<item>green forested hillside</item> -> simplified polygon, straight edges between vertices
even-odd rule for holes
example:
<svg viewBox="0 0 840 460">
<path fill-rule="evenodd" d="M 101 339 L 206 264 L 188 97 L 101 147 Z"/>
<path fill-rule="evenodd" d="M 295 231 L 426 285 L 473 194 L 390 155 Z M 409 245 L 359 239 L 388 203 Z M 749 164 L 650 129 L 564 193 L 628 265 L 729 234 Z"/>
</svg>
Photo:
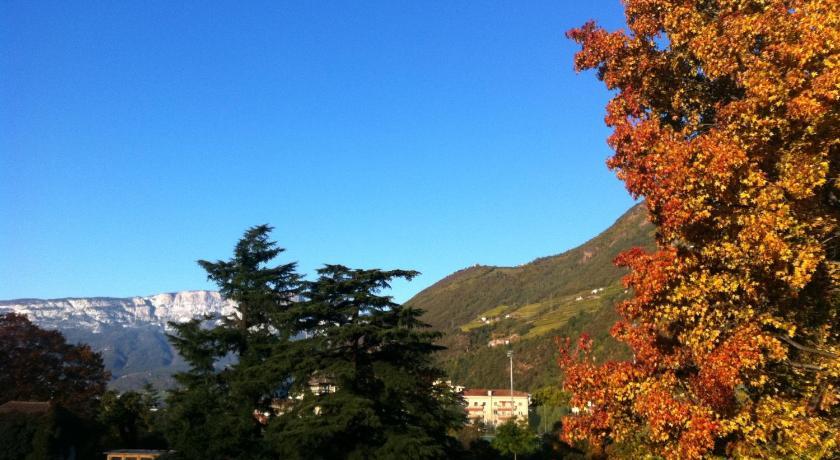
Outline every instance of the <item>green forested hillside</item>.
<svg viewBox="0 0 840 460">
<path fill-rule="evenodd" d="M 475 387 L 504 386 L 508 380 L 505 340 L 509 341 L 516 354 L 515 365 L 516 386 L 523 389 L 533 389 L 557 379 L 555 336 L 577 336 L 584 331 L 596 339 L 596 355 L 603 357 L 621 357 L 627 352 L 608 336 L 608 332 L 616 317 L 613 306 L 628 294 L 619 281 L 625 270 L 614 266 L 613 261 L 620 252 L 635 246 L 650 247 L 653 243 L 653 226 L 648 222 L 644 204 L 639 204 L 630 209 L 609 228 L 583 245 L 558 255 L 541 258 L 517 267 L 476 266 L 456 272 L 421 292 L 409 301 L 409 305 L 425 310 L 424 320 L 445 334 L 441 341 L 448 349 L 440 354 L 440 360 L 455 383 Z"/>
</svg>

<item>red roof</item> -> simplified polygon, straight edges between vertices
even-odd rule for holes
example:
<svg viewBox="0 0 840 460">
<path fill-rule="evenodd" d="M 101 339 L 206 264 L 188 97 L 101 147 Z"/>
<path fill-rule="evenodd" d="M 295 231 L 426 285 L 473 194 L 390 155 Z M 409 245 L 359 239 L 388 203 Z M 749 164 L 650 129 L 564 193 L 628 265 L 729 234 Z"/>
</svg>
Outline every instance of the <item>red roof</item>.
<svg viewBox="0 0 840 460">
<path fill-rule="evenodd" d="M 507 389 L 464 389 L 462 393 L 463 396 L 487 396 L 488 392 L 492 392 L 492 396 L 497 397 L 511 397 L 511 390 Z M 512 395 L 515 397 L 526 397 L 530 395 L 526 392 L 514 390 Z"/>
</svg>

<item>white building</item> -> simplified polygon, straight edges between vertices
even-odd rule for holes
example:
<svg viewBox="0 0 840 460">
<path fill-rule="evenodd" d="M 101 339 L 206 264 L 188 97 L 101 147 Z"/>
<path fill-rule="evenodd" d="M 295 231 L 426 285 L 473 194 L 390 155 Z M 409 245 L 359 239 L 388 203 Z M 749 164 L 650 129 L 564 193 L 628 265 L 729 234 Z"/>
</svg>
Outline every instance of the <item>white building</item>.
<svg viewBox="0 0 840 460">
<path fill-rule="evenodd" d="M 520 420 L 527 421 L 530 401 L 530 394 L 514 390 L 512 395 L 510 389 L 465 389 L 461 393 L 466 403 L 466 410 L 470 422 L 482 422 L 486 425 L 493 426 L 503 423 L 513 418 Z"/>
</svg>

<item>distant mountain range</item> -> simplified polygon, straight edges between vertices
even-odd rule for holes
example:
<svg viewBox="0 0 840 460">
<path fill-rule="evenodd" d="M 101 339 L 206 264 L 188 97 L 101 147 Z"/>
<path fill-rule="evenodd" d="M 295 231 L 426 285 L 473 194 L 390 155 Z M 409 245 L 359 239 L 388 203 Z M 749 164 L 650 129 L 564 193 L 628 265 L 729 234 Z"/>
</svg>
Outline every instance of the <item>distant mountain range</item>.
<svg viewBox="0 0 840 460">
<path fill-rule="evenodd" d="M 619 282 L 626 270 L 614 265 L 613 261 L 620 252 L 635 246 L 650 248 L 654 246 L 654 226 L 649 223 L 645 206 L 642 202 L 630 209 L 605 231 L 578 247 L 558 255 L 540 258 L 518 267 L 501 267 L 477 265 L 454 273 L 422 291 L 406 303 L 411 306 L 425 310 L 424 320 L 445 334 L 441 343 L 449 348 L 441 354 L 441 362 L 453 381 L 462 385 L 480 387 L 505 386 L 508 378 L 507 343 L 511 343 L 515 353 L 515 379 L 517 388 L 531 390 L 557 381 L 559 374 L 556 364 L 557 348 L 553 339 L 557 336 L 577 337 L 584 331 L 595 339 L 596 355 L 603 359 L 626 357 L 626 350 L 609 336 L 608 331 L 617 318 L 614 307 L 617 302 L 630 295 Z"/>
<path fill-rule="evenodd" d="M 440 361 L 454 382 L 471 387 L 504 387 L 508 382 L 506 342 L 510 342 L 515 352 L 515 377 L 517 388 L 531 390 L 557 380 L 555 336 L 574 336 L 587 331 L 596 341 L 596 352 L 601 358 L 626 356 L 623 347 L 609 337 L 608 331 L 616 318 L 614 304 L 629 295 L 619 282 L 624 270 L 614 266 L 613 260 L 622 251 L 635 246 L 652 247 L 654 227 L 648 222 L 645 207 L 641 204 L 630 209 L 609 228 L 581 246 L 558 255 L 541 258 L 517 267 L 474 266 L 454 273 L 427 288 L 408 301 L 408 305 L 426 310 L 424 320 L 445 334 L 441 342 L 449 348 L 440 354 Z M 61 330 L 70 341 L 88 343 L 103 354 L 105 364 L 114 377 L 110 387 L 121 390 L 136 389 L 149 382 L 161 388 L 172 385 L 172 374 L 187 367 L 167 340 L 168 322 L 181 322 L 208 314 L 229 315 L 236 305 L 213 291 L 184 291 L 142 297 L 108 298 L 19 299 L 0 302 L 0 313 L 13 312 L 23 313 L 41 327 Z"/>
<path fill-rule="evenodd" d="M 32 299 L 19 299 L 0 302 L 0 313 L 15 312 L 25 314 L 34 322 L 44 328 L 61 330 L 70 342 L 88 342 L 93 349 L 102 352 L 105 365 L 111 372 L 114 379 L 110 386 L 121 390 L 138 388 L 148 382 L 161 387 L 172 385 L 171 374 L 187 367 L 169 343 L 165 335 L 169 328 L 168 322 L 185 322 L 195 317 L 209 314 L 227 315 L 234 311 L 235 304 L 222 298 L 218 292 L 201 290 L 159 294 L 145 297 L 115 298 L 100 297 L 92 298 Z"/>
</svg>

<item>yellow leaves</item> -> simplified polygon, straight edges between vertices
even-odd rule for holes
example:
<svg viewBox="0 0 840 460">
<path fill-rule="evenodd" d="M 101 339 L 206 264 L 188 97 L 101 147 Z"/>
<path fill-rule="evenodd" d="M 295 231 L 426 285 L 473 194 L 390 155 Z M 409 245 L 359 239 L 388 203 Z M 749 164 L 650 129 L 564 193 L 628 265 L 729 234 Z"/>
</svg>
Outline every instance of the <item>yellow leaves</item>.
<svg viewBox="0 0 840 460">
<path fill-rule="evenodd" d="M 745 407 L 739 415 L 725 425 L 733 432 L 740 432 L 744 438 L 733 446 L 736 457 L 757 455 L 759 451 L 772 457 L 824 458 L 837 446 L 836 430 L 825 420 L 809 416 L 805 407 L 798 403 L 785 400 L 779 397 L 767 396 L 752 406 Z M 735 424 L 730 422 L 736 420 Z"/>
<path fill-rule="evenodd" d="M 781 156 L 778 167 L 779 173 L 779 186 L 783 188 L 788 195 L 795 199 L 805 199 L 814 195 L 816 191 L 826 183 L 829 169 L 828 151 L 816 152 L 787 151 Z"/>
<path fill-rule="evenodd" d="M 660 234 L 661 251 L 657 257 L 634 253 L 620 259 L 631 271 L 626 280 L 637 295 L 619 308 L 628 320 L 615 334 L 631 346 L 637 361 L 628 368 L 609 368 L 584 391 L 599 403 L 599 413 L 587 425 L 594 439 L 633 437 L 652 453 L 672 458 L 696 458 L 708 454 L 715 442 L 726 445 L 726 456 L 772 458 L 826 458 L 838 449 L 840 360 L 827 358 L 840 352 L 839 314 L 836 295 L 840 280 L 836 235 L 840 226 L 834 197 L 840 195 L 840 52 L 840 3 L 836 0 L 736 0 L 702 1 L 628 0 L 627 11 L 637 35 L 665 30 L 668 49 L 650 47 L 650 38 L 611 34 L 586 27 L 574 36 L 585 46 L 577 62 L 603 69 L 605 83 L 620 92 L 608 107 L 608 122 L 615 130 L 609 141 L 616 155 L 608 162 L 634 195 L 645 197 Z M 814 357 L 789 342 L 797 339 L 826 353 Z"/>
<path fill-rule="evenodd" d="M 759 320 L 760 324 L 766 326 L 772 330 L 774 329 L 777 330 L 782 331 L 790 337 L 794 336 L 797 329 L 796 325 L 792 323 L 773 316 L 767 315 L 763 315 Z"/>
</svg>

